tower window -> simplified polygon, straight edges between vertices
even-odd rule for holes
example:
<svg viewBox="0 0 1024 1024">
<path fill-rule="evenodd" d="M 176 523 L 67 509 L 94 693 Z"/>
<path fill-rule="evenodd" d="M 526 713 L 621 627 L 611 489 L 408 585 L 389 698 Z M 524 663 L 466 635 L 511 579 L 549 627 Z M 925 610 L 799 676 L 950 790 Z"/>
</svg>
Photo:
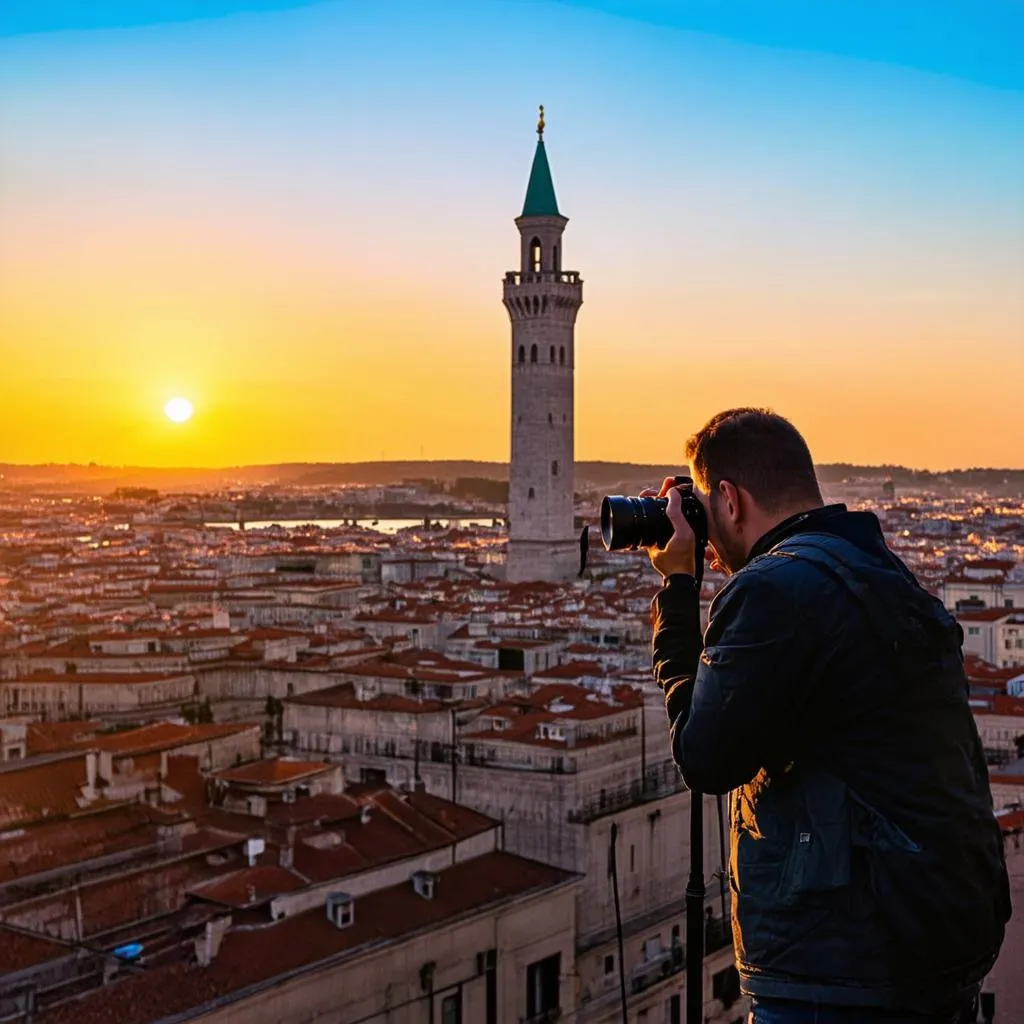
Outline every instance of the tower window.
<svg viewBox="0 0 1024 1024">
<path fill-rule="evenodd" d="M 555 361 L 555 347 L 551 345 L 549 355 L 549 360 L 553 365 Z"/>
<path fill-rule="evenodd" d="M 528 490 L 528 496 L 527 494 L 529 500 L 533 500 L 535 497 L 535 490 L 532 486 Z"/>
<path fill-rule="evenodd" d="M 553 415 L 549 411 L 548 416 L 548 421 L 549 425 L 553 425 Z"/>
<path fill-rule="evenodd" d="M 553 247 L 553 259 L 552 268 L 555 272 L 559 272 L 561 270 L 560 261 L 559 247 L 556 243 Z"/>
<path fill-rule="evenodd" d="M 518 363 L 525 363 L 525 346 L 520 345 L 518 351 Z"/>
<path fill-rule="evenodd" d="M 559 361 L 560 365 L 565 365 L 565 347 L 560 345 L 559 352 Z"/>
<path fill-rule="evenodd" d="M 531 346 L 530 355 L 530 363 L 537 363 L 538 357 L 538 349 L 536 344 Z"/>
<path fill-rule="evenodd" d="M 540 272 L 542 269 L 542 248 L 539 238 L 534 238 L 530 244 L 530 266 L 533 272 Z"/>
<path fill-rule="evenodd" d="M 540 301 L 538 296 L 534 296 L 532 303 L 534 316 L 538 314 L 540 310 Z"/>
<path fill-rule="evenodd" d="M 552 476 L 557 476 L 559 471 L 559 464 L 557 460 L 553 460 L 551 466 L 551 470 Z"/>
</svg>

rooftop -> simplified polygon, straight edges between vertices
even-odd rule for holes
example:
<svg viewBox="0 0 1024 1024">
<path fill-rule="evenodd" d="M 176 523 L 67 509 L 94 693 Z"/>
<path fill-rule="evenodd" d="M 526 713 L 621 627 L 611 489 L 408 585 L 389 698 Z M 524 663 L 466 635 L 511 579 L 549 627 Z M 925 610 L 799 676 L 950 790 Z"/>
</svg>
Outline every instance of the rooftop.
<svg viewBox="0 0 1024 1024">
<path fill-rule="evenodd" d="M 153 966 L 141 975 L 133 976 L 37 1015 L 37 1024 L 146 1024 L 197 1008 L 213 1000 L 226 998 L 246 987 L 267 985 L 283 975 L 349 955 L 358 957 L 360 949 L 383 942 L 400 941 L 420 932 L 434 932 L 447 922 L 489 911 L 497 905 L 572 882 L 574 874 L 503 852 L 492 852 L 443 870 L 433 898 L 427 901 L 416 894 L 408 881 L 356 898 L 353 925 L 340 930 L 329 922 L 322 906 L 257 930 L 235 930 L 229 933 L 212 965 L 202 968 L 180 963 Z"/>
</svg>

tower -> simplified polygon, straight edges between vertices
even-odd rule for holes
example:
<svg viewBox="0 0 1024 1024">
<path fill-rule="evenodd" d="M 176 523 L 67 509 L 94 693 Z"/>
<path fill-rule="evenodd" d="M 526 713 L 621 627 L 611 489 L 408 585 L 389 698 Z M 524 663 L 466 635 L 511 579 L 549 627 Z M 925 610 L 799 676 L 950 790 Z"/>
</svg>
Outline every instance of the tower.
<svg viewBox="0 0 1024 1024">
<path fill-rule="evenodd" d="M 575 575 L 580 561 L 573 520 L 574 472 L 574 325 L 582 300 L 582 283 L 578 272 L 562 270 L 562 236 L 568 220 L 559 212 L 544 143 L 544 110 L 541 106 L 537 130 L 538 138 L 523 209 L 515 222 L 520 234 L 520 270 L 506 272 L 502 298 L 511 320 L 511 446 L 507 579 L 512 582 L 531 580 L 565 580 Z"/>
</svg>

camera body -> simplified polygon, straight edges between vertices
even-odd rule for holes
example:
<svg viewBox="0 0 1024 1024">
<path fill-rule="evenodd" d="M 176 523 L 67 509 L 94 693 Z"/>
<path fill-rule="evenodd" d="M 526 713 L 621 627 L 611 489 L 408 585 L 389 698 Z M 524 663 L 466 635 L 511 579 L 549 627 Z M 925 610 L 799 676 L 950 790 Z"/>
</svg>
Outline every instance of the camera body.
<svg viewBox="0 0 1024 1024">
<path fill-rule="evenodd" d="M 603 498 L 601 508 L 601 537 L 607 551 L 634 550 L 650 547 L 664 547 L 673 535 L 674 529 L 667 515 L 668 498 L 614 495 Z M 708 542 L 707 517 L 703 506 L 693 493 L 693 481 L 690 477 L 676 476 L 674 485 L 681 490 L 683 514 L 694 533 L 697 548 L 702 551 Z"/>
</svg>

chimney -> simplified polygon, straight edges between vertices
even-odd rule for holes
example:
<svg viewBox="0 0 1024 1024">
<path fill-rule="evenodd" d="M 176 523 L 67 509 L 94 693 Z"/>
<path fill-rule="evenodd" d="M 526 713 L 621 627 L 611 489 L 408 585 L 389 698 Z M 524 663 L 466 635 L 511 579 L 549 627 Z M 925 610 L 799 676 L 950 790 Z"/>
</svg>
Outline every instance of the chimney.
<svg viewBox="0 0 1024 1024">
<path fill-rule="evenodd" d="M 294 858 L 294 845 L 296 833 L 296 827 L 291 825 L 286 828 L 284 841 L 279 849 L 279 866 L 283 868 L 289 869 L 293 866 Z"/>
<path fill-rule="evenodd" d="M 243 852 L 247 860 L 249 867 L 255 866 L 256 860 L 263 854 L 265 848 L 265 840 L 261 837 L 254 837 L 246 840 L 243 846 Z"/>
<path fill-rule="evenodd" d="M 196 961 L 199 966 L 206 967 L 210 965 L 216 957 L 223 939 L 230 928 L 232 918 L 227 915 L 206 922 L 204 933 L 196 939 L 195 946 Z"/>
<path fill-rule="evenodd" d="M 435 873 L 427 871 L 415 871 L 412 876 L 413 887 L 416 893 L 424 899 L 429 900 L 433 899 L 436 886 L 438 882 L 438 877 Z"/>
<path fill-rule="evenodd" d="M 354 924 L 354 899 L 350 894 L 343 892 L 334 892 L 327 895 L 325 907 L 327 919 L 338 929 L 344 929 Z"/>
</svg>

